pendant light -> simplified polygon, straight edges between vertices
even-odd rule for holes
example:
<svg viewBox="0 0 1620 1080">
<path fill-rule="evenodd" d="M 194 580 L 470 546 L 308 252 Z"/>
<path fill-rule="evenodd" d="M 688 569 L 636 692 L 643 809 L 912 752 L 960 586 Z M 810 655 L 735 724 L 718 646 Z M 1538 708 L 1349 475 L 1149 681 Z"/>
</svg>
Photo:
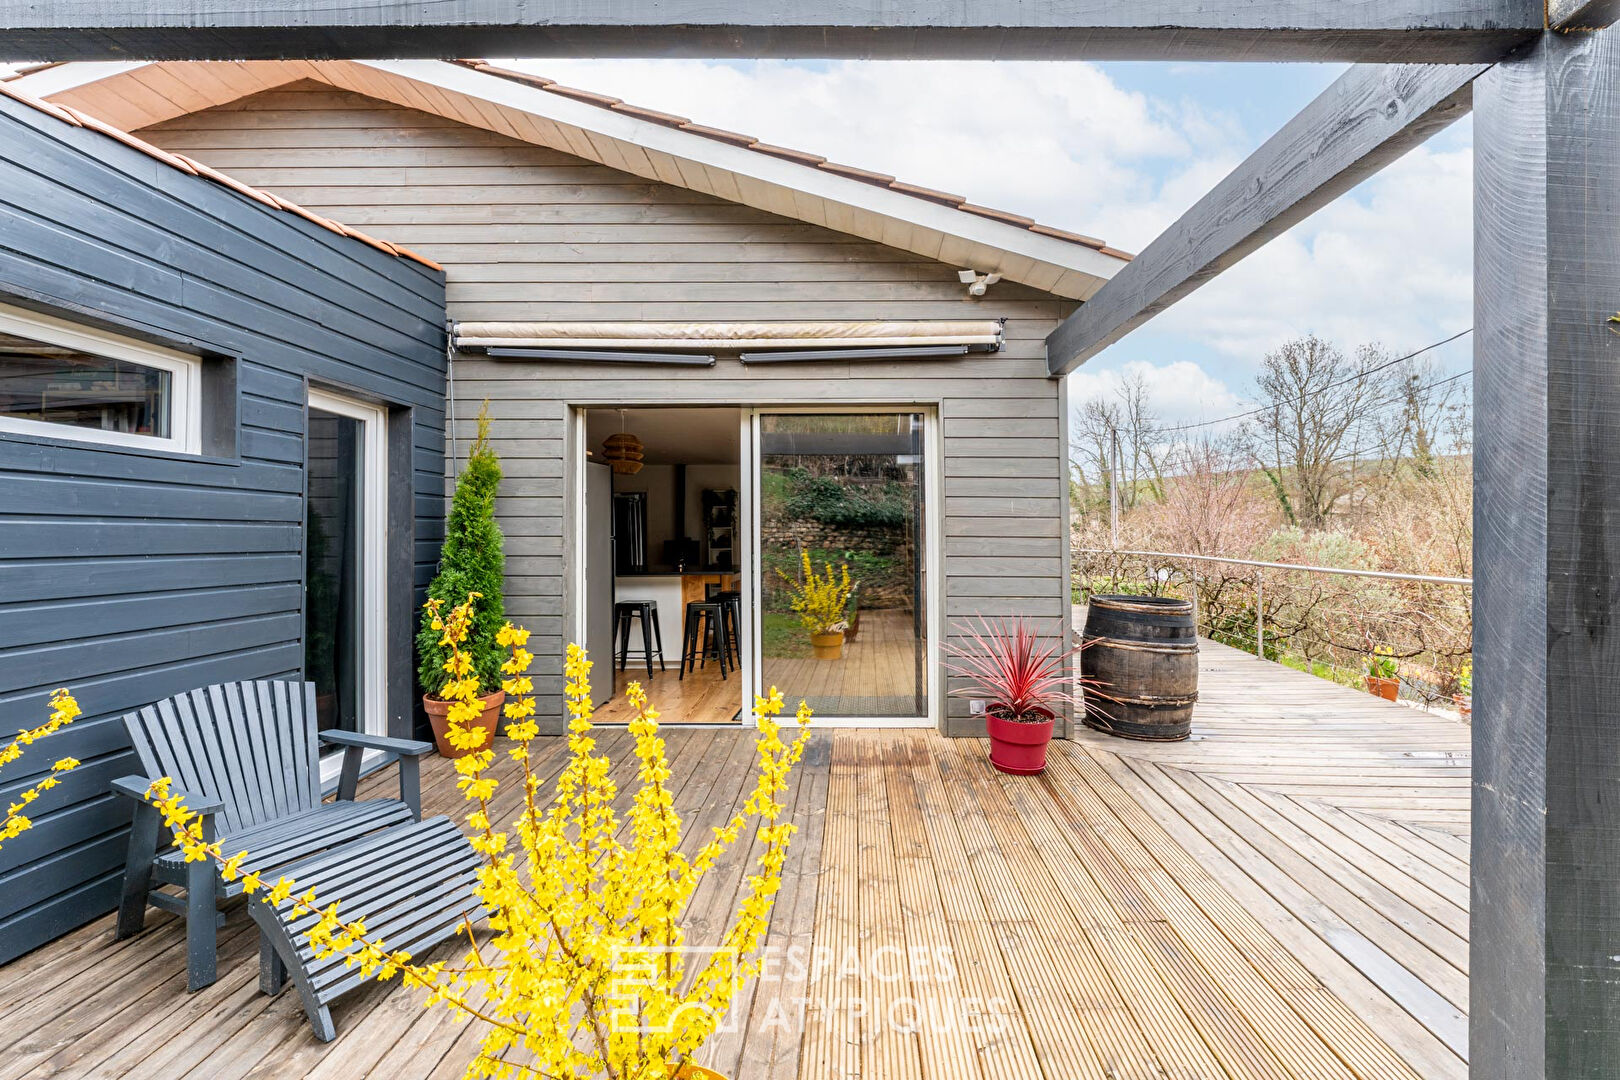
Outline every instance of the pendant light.
<svg viewBox="0 0 1620 1080">
<path fill-rule="evenodd" d="M 624 475 L 633 475 L 639 472 L 643 466 L 644 448 L 642 443 L 635 435 L 625 432 L 625 412 L 622 408 L 619 412 L 621 423 L 621 431 L 604 439 L 603 450 L 604 457 L 614 473 Z"/>
</svg>

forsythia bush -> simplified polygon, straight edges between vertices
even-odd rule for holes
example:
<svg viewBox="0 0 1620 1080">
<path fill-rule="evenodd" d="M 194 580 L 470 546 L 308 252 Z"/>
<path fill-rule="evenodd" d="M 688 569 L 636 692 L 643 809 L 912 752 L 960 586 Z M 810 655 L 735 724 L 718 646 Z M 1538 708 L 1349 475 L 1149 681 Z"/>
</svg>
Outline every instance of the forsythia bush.
<svg viewBox="0 0 1620 1080">
<path fill-rule="evenodd" d="M 830 561 L 825 566 L 825 574 L 818 576 L 814 569 L 808 551 L 802 551 L 802 580 L 795 580 L 777 571 L 792 592 L 791 607 L 800 617 L 801 622 L 811 634 L 833 633 L 845 628 L 847 604 L 853 585 L 847 565 L 841 566 L 841 576 L 836 576 Z"/>
<path fill-rule="evenodd" d="M 622 821 L 609 759 L 594 752 L 589 661 L 580 646 L 567 647 L 568 760 L 548 805 L 538 798 L 542 780 L 531 768 L 531 744 L 538 735 L 526 631 L 506 623 L 498 637 L 510 656 L 502 667 L 509 757 L 522 771 L 516 818 L 507 829 L 497 828 L 491 803 L 500 786 L 490 772 L 496 756 L 481 730 L 462 726 L 478 714 L 479 680 L 464 649 L 477 594 L 444 616 L 431 605 L 430 624 L 442 631 L 451 742 L 474 751 L 454 763 L 465 798 L 473 805 L 466 819 L 473 845 L 486 859 L 476 891 L 490 912 L 488 936 L 466 928 L 470 949 L 458 964 L 422 964 L 368 936 L 362 920 L 345 920 L 335 904 L 322 908 L 312 891 L 294 899 L 300 913 L 320 915 L 309 935 L 323 956 L 339 953 L 369 976 L 400 979 L 427 992 L 427 1000 L 486 1026 L 482 1045 L 465 1076 L 663 1080 L 677 1075 L 725 1016 L 736 988 L 759 972 L 760 951 L 794 825 L 781 820 L 788 775 L 806 747 L 810 710 L 801 702 L 795 741 L 784 743 L 777 720 L 784 703 L 778 691 L 756 700 L 758 777 L 745 807 L 690 857 L 682 852 L 682 825 L 667 784 L 670 774 L 655 712 L 638 682 L 629 686 L 639 786 Z M 752 818 L 762 847 L 757 866 L 717 948 L 683 954 L 682 914 L 707 870 L 744 835 Z M 243 867 L 249 852 L 225 857 L 218 844 L 204 844 L 200 827 L 162 780 L 152 789 L 187 858 L 216 858 L 228 880 L 240 876 L 249 894 L 265 888 L 273 900 L 293 899 L 297 884 L 284 878 L 272 884 Z"/>
<path fill-rule="evenodd" d="M 80 706 L 66 688 L 60 688 L 53 691 L 50 697 L 51 715 L 46 723 L 31 729 L 21 729 L 13 741 L 0 751 L 0 768 L 19 759 L 27 746 L 53 733 L 70 723 L 81 714 Z M 9 804 L 4 819 L 0 821 L 0 845 L 32 827 L 32 822 L 23 814 L 24 810 L 44 792 L 56 786 L 63 774 L 76 767 L 80 763 L 72 757 L 64 757 L 54 763 L 49 774 L 32 787 L 23 791 L 16 802 Z"/>
</svg>

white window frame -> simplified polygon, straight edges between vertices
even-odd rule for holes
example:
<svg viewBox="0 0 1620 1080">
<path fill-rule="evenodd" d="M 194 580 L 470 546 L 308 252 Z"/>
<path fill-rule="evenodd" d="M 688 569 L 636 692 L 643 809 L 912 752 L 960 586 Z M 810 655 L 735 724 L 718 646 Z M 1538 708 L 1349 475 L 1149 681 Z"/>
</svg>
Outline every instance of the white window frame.
<svg viewBox="0 0 1620 1080">
<path fill-rule="evenodd" d="M 201 453 L 202 363 L 197 357 L 47 315 L 0 304 L 0 331 L 108 358 L 130 362 L 169 373 L 169 436 L 160 436 L 104 431 L 62 423 L 26 419 L 0 415 L 0 431 L 70 441 L 159 450 L 195 455 Z"/>
<path fill-rule="evenodd" d="M 388 506 L 387 409 L 374 404 L 311 386 L 307 398 L 308 407 L 362 422 L 361 548 L 362 552 L 361 609 L 363 613 L 360 644 L 363 674 L 360 688 L 362 733 L 387 736 L 387 536 Z M 322 784 L 336 781 L 341 765 L 341 752 L 329 751 L 321 754 Z M 381 753 L 367 750 L 362 758 L 362 769 L 369 768 L 382 757 Z"/>
</svg>

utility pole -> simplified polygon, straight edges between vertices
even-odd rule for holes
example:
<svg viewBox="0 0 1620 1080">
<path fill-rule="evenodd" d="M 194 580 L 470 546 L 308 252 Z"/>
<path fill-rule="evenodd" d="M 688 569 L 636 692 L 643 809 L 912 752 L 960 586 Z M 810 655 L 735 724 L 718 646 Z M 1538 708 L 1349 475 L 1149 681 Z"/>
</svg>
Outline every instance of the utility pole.
<svg viewBox="0 0 1620 1080">
<path fill-rule="evenodd" d="M 1111 459 L 1109 477 L 1109 517 L 1111 541 L 1111 547 L 1117 551 L 1119 547 L 1118 522 L 1119 502 L 1117 489 L 1119 472 L 1119 442 L 1117 428 L 1110 428 L 1111 449 L 1110 454 Z"/>
</svg>

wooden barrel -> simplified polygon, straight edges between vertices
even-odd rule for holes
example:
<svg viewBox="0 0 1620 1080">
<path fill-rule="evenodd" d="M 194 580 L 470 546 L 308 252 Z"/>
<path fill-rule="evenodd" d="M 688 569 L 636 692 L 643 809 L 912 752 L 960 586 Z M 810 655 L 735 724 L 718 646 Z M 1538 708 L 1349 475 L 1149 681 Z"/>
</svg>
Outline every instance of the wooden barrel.
<svg viewBox="0 0 1620 1080">
<path fill-rule="evenodd" d="M 1089 681 L 1085 688 L 1085 723 L 1093 729 L 1127 738 L 1152 741 L 1177 741 L 1189 737 L 1192 708 L 1197 698 L 1197 641 L 1192 602 L 1168 597 L 1100 595 L 1091 596 L 1080 657 L 1082 677 Z"/>
</svg>

